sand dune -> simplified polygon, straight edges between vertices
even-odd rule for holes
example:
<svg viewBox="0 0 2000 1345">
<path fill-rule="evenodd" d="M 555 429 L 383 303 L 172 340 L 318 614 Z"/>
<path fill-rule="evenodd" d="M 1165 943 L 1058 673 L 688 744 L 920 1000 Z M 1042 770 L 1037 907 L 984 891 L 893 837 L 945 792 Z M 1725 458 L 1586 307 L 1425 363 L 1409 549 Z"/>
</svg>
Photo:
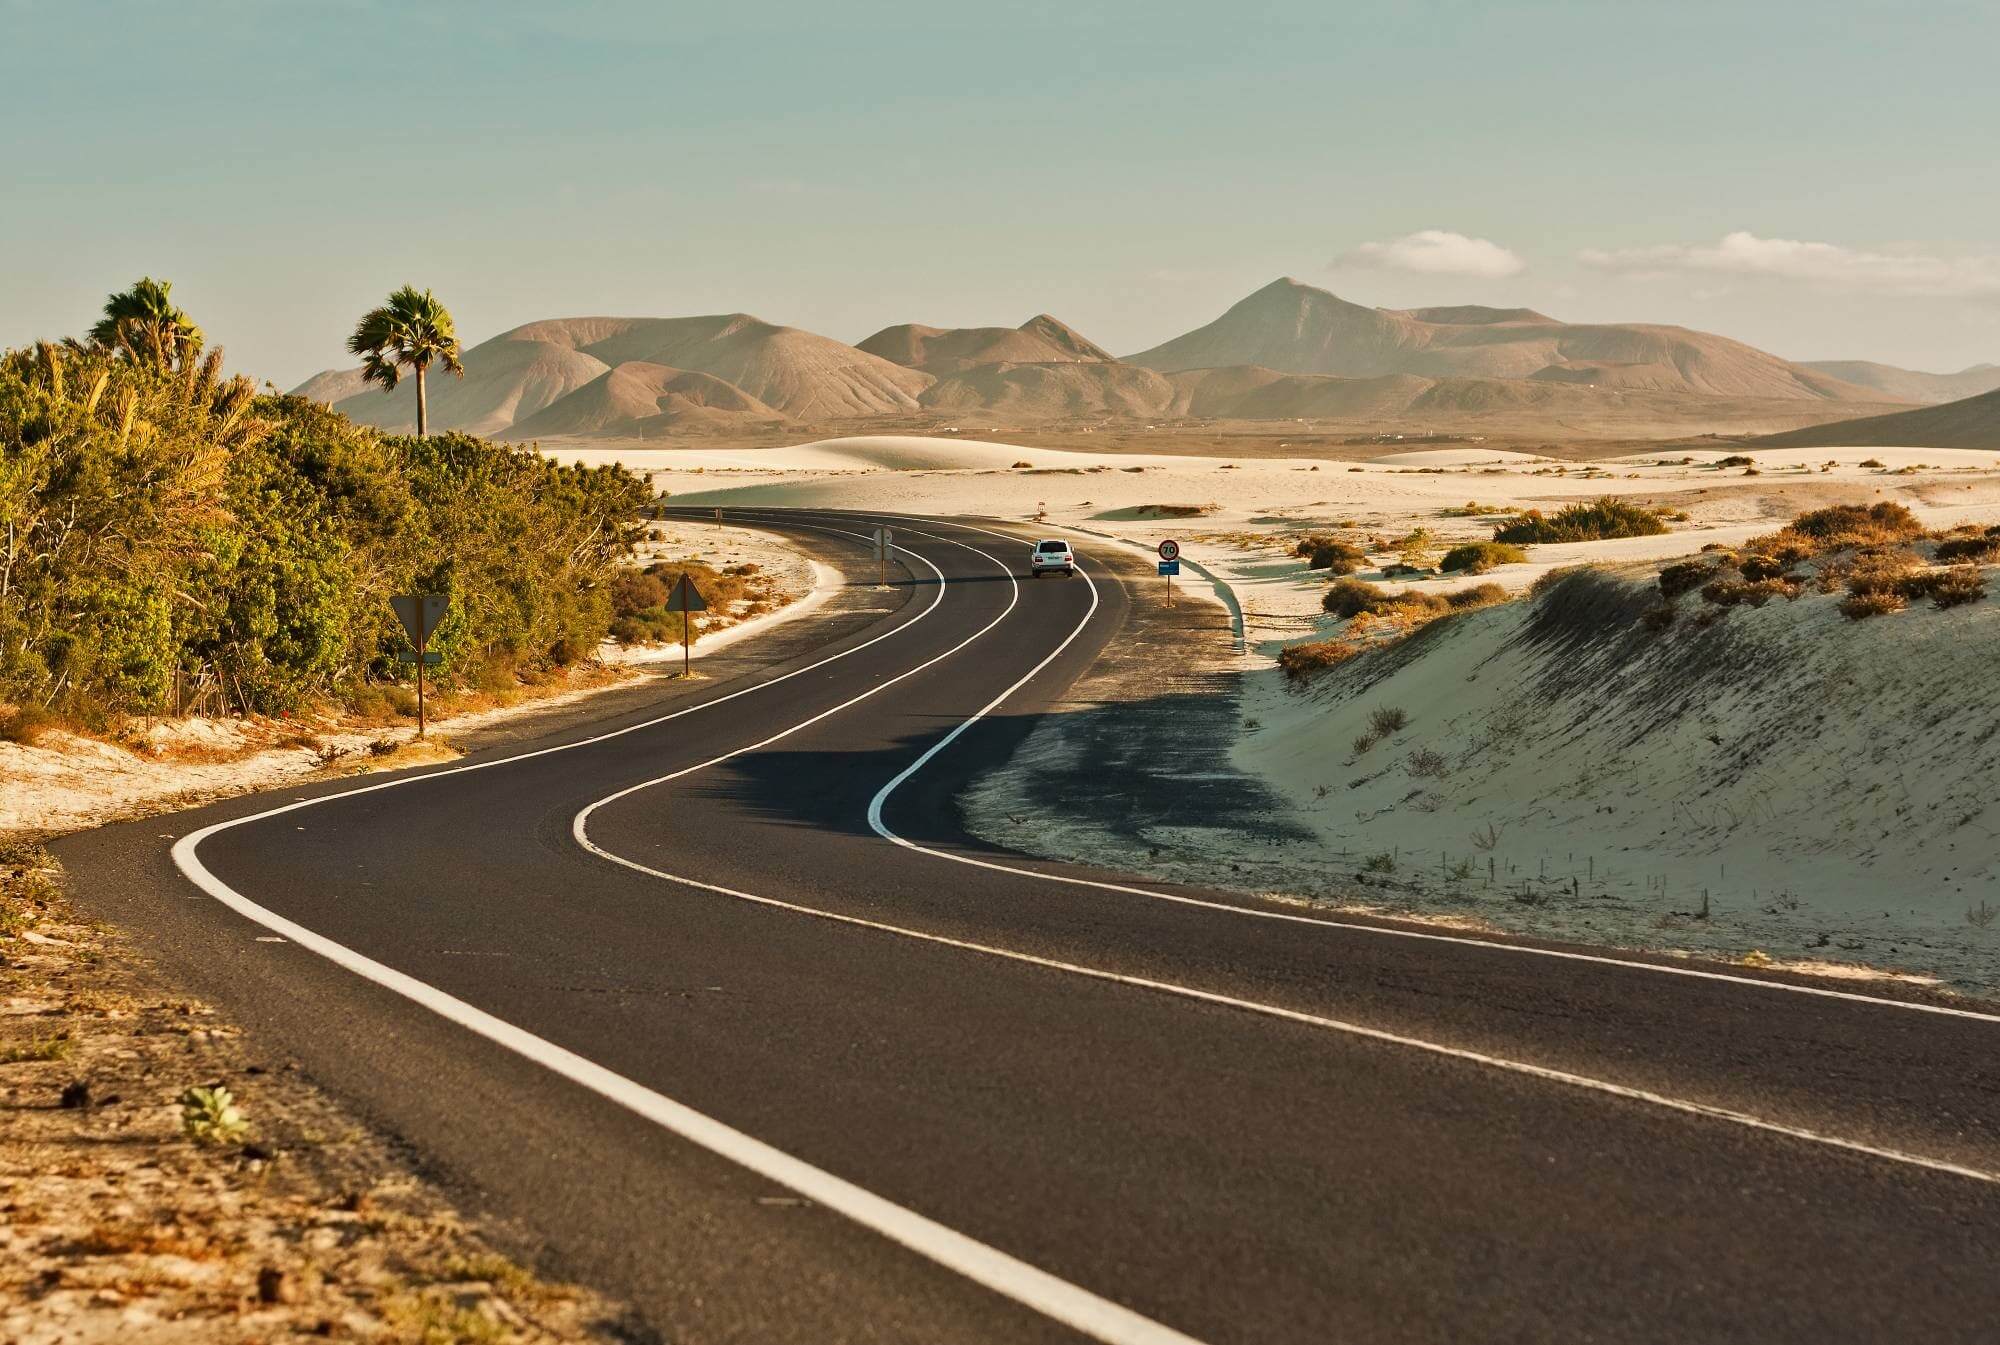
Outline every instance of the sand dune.
<svg viewBox="0 0 2000 1345">
<path fill-rule="evenodd" d="M 857 348 L 898 364 L 940 376 L 992 364 L 1035 364 L 1069 362 L 1111 362 L 1115 357 L 1055 318 L 1043 313 L 1016 328 L 995 327 L 944 329 L 911 324 L 888 327 L 859 343 Z"/>
<path fill-rule="evenodd" d="M 645 438 L 677 433 L 697 433 L 783 423 L 787 417 L 728 382 L 709 374 L 630 360 L 507 429 L 501 437 L 515 439 L 553 438 L 596 435 Z"/>
<path fill-rule="evenodd" d="M 1756 441 L 1756 447 L 1863 446 L 1869 445 L 2000 450 L 2000 389 L 1958 401 L 1909 411 L 1836 422 L 1769 436 Z"/>
<path fill-rule="evenodd" d="M 1937 374 L 1910 370 L 1868 361 L 1804 361 L 1802 366 L 1855 385 L 1876 390 L 1893 398 L 1934 404 L 1960 400 L 2000 388 L 2000 364 L 1979 364 L 1952 374 Z"/>
<path fill-rule="evenodd" d="M 1530 379 L 1551 369 L 1559 379 L 1567 372 L 1629 368 L 1643 370 L 1641 387 L 1714 396 L 1850 401 L 1881 400 L 1883 396 L 1723 337 L 1665 325 L 1567 325 L 1530 310 L 1500 310 L 1466 306 L 1403 311 L 1366 308 L 1286 277 L 1255 292 L 1210 324 L 1127 359 L 1164 372 L 1255 364 L 1287 373 L 1367 378 L 1396 374 L 1468 378 Z"/>
</svg>

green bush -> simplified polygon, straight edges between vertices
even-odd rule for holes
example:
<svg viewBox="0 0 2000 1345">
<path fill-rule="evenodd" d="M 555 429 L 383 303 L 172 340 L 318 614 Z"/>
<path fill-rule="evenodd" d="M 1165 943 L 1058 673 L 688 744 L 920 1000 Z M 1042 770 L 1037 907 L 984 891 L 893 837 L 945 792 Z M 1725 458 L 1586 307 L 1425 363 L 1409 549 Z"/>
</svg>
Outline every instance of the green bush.
<svg viewBox="0 0 2000 1345">
<path fill-rule="evenodd" d="M 1477 575 L 1486 573 L 1500 565 L 1526 562 L 1527 554 L 1519 545 L 1494 541 L 1481 541 L 1458 546 L 1446 551 L 1440 563 L 1440 569 L 1446 573 L 1463 572 Z"/>
<path fill-rule="evenodd" d="M 1530 510 L 1496 526 L 1493 541 L 1507 543 L 1559 543 L 1655 535 L 1669 531 L 1660 514 L 1617 497 L 1603 497 L 1597 500 L 1574 503 L 1547 517 L 1538 510 Z"/>
<path fill-rule="evenodd" d="M 149 361 L 124 351 L 46 344 L 0 356 L 0 519 L 15 558 L 0 581 L 0 701 L 41 709 L 90 726 L 125 713 L 279 710 L 408 676 L 407 642 L 386 601 L 393 593 L 438 592 L 450 597 L 450 614 L 432 641 L 440 683 L 478 684 L 490 668 L 548 668 L 590 654 L 611 624 L 610 577 L 629 544 L 645 487 L 623 469 L 562 467 L 532 451 L 451 433 L 422 440 L 381 434 L 300 397 L 256 397 L 248 379 L 222 380 L 220 352 Z"/>
</svg>

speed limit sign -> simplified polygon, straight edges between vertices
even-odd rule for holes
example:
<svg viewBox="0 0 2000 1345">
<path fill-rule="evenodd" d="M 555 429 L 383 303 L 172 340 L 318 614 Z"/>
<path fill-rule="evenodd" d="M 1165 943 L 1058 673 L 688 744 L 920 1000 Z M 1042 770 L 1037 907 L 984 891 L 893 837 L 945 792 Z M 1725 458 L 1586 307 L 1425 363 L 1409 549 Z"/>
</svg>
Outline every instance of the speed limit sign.
<svg viewBox="0 0 2000 1345">
<path fill-rule="evenodd" d="M 1160 542 L 1157 549 L 1159 557 L 1163 560 L 1170 561 L 1177 560 L 1181 552 L 1177 541 L 1169 539 Z"/>
</svg>

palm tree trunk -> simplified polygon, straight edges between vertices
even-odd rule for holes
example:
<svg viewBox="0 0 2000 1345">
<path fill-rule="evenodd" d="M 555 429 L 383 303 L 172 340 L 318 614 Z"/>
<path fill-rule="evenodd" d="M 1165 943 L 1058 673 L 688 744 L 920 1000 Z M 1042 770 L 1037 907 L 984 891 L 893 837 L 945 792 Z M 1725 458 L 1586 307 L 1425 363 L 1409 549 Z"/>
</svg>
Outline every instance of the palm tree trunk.
<svg viewBox="0 0 2000 1345">
<path fill-rule="evenodd" d="M 417 437 L 422 438 L 427 436 L 427 395 L 424 366 L 418 365 L 416 369 L 417 399 Z"/>
</svg>

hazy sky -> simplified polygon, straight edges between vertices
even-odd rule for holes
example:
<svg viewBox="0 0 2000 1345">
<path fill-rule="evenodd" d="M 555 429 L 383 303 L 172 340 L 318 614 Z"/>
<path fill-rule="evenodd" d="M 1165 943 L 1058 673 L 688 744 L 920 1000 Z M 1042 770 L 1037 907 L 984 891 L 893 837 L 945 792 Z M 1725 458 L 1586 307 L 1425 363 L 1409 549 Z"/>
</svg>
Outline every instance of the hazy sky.
<svg viewBox="0 0 2000 1345">
<path fill-rule="evenodd" d="M 1384 307 L 1460 302 L 1530 305 L 1567 319 L 1673 322 L 1718 331 L 1796 358 L 1870 358 L 1935 370 L 2000 359 L 1999 2 L 1544 0 L 1540 3 L 995 0 L 628 3 L 1 0 L 0 345 L 84 330 L 107 291 L 146 273 L 163 277 L 239 368 L 288 386 L 341 356 L 355 316 L 405 280 L 436 289 L 469 343 L 529 319 L 594 313 L 668 315 L 740 310 L 854 341 L 891 322 L 1012 325 L 1046 309 L 1122 354 L 1179 334 L 1281 273 Z"/>
</svg>

